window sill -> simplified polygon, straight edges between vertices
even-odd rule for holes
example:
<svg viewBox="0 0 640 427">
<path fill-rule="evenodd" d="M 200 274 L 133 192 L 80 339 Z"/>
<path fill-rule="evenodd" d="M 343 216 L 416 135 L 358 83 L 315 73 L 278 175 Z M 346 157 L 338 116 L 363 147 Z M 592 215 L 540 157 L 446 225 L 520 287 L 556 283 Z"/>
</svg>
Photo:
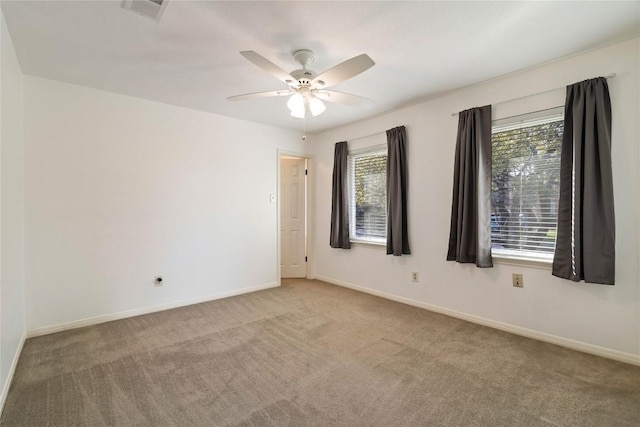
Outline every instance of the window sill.
<svg viewBox="0 0 640 427">
<path fill-rule="evenodd" d="M 552 269 L 553 257 L 551 256 L 546 256 L 538 254 L 528 254 L 514 253 L 502 250 L 498 251 L 494 249 L 492 252 L 492 258 L 495 263 L 500 264 L 512 265 L 526 267 L 550 270 Z"/>
<path fill-rule="evenodd" d="M 385 247 L 386 249 L 386 242 L 375 241 L 367 240 L 351 239 L 350 242 L 351 244 L 372 246 Z"/>
</svg>

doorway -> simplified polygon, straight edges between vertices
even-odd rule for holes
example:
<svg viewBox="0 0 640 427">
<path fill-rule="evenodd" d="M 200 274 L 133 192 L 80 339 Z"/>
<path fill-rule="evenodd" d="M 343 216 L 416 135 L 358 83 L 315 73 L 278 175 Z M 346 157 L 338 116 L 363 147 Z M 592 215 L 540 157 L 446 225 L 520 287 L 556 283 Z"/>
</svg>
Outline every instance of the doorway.
<svg viewBox="0 0 640 427">
<path fill-rule="evenodd" d="M 306 278 L 308 274 L 307 266 L 308 262 L 307 248 L 308 244 L 307 231 L 307 189 L 308 159 L 303 157 L 287 156 L 280 156 L 279 198 L 280 202 L 279 208 L 280 216 L 280 278 Z"/>
</svg>

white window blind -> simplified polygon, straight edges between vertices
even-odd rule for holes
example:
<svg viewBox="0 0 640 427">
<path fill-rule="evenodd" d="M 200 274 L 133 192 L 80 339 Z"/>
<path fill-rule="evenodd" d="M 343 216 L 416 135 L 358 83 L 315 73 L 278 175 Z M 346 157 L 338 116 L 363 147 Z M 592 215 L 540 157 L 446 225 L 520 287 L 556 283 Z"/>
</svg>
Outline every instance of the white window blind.
<svg viewBox="0 0 640 427">
<path fill-rule="evenodd" d="M 356 151 L 349 154 L 348 161 L 349 191 L 350 235 L 351 241 L 362 241 L 376 243 L 385 243 L 387 223 L 386 178 L 387 146 L 383 145 Z"/>
<path fill-rule="evenodd" d="M 557 216 L 560 176 L 560 157 L 563 129 L 563 119 L 561 111 L 546 111 L 546 117 L 532 116 L 522 118 L 517 122 L 494 124 L 492 134 L 492 188 L 491 195 L 492 207 L 491 218 L 492 252 L 496 255 L 531 258 L 551 259 L 554 251 L 557 227 Z"/>
</svg>

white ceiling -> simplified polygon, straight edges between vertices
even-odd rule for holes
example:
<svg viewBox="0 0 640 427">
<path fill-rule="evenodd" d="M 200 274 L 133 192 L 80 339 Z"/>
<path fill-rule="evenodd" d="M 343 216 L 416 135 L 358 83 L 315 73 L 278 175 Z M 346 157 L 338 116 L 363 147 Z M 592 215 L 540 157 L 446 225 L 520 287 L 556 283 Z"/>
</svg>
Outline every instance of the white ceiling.
<svg viewBox="0 0 640 427">
<path fill-rule="evenodd" d="M 283 83 L 264 73 L 237 53 L 243 50 L 254 50 L 289 72 L 300 67 L 291 56 L 292 51 L 302 48 L 315 50 L 316 58 L 309 68 L 320 72 L 361 53 L 367 53 L 376 63 L 375 67 L 331 89 L 374 99 L 374 108 L 364 110 L 328 103 L 326 113 L 306 120 L 307 131 L 316 132 L 373 116 L 452 90 L 572 54 L 640 36 L 640 1 L 468 2 L 425 1 L 421 2 L 336 2 L 196 1 L 170 0 L 159 23 L 123 9 L 120 1 L 1 1 L 2 8 L 24 73 L 291 129 L 302 129 L 302 121 L 289 116 L 285 97 L 229 102 L 225 97 L 251 92 L 287 89 Z"/>
</svg>

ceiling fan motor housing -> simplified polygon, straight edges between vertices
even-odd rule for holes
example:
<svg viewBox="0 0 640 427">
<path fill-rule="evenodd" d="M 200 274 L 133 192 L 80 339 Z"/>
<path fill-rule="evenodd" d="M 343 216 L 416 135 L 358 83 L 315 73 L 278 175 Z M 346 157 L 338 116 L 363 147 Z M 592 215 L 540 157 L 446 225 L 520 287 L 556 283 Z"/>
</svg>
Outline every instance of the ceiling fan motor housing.
<svg viewBox="0 0 640 427">
<path fill-rule="evenodd" d="M 302 85 L 310 85 L 310 83 L 317 75 L 317 73 L 311 70 L 305 69 L 301 69 L 295 70 L 289 74 L 298 81 Z"/>
<path fill-rule="evenodd" d="M 300 85 L 308 86 L 311 82 L 317 75 L 317 73 L 305 67 L 314 61 L 314 52 L 308 49 L 300 49 L 293 52 L 293 56 L 296 61 L 302 65 L 302 69 L 294 70 L 289 74 L 293 77 L 298 81 Z"/>
</svg>

